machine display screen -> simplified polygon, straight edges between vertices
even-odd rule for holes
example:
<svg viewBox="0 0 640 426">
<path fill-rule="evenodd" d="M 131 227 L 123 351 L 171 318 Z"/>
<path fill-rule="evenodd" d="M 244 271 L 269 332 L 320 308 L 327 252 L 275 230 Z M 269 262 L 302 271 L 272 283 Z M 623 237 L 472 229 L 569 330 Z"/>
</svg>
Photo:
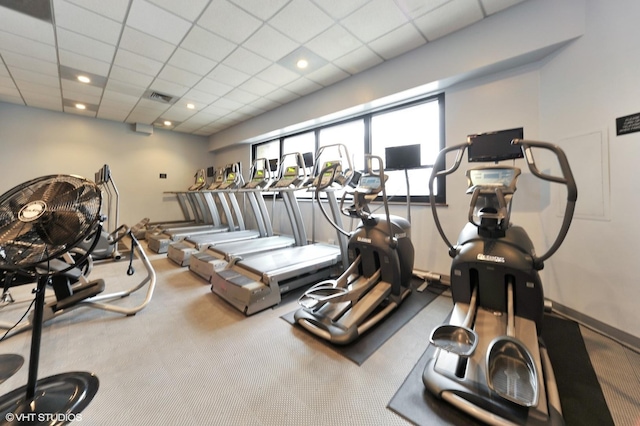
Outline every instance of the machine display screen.
<svg viewBox="0 0 640 426">
<path fill-rule="evenodd" d="M 379 176 L 362 176 L 360 179 L 359 186 L 368 189 L 372 190 L 376 189 L 380 187 L 380 180 Z"/>
<path fill-rule="evenodd" d="M 511 168 L 492 168 L 488 169 L 478 169 L 469 171 L 469 177 L 471 186 L 479 185 L 480 186 L 497 186 L 501 185 L 507 187 L 511 185 L 515 175 L 515 170 Z"/>
<path fill-rule="evenodd" d="M 513 139 L 523 139 L 523 128 L 515 128 L 500 131 L 469 135 L 467 140 L 471 143 L 468 148 L 468 162 L 494 162 L 511 159 L 523 158 L 523 153 L 520 145 L 511 145 Z"/>
<path fill-rule="evenodd" d="M 419 144 L 412 145 L 392 147 L 385 148 L 385 170 L 401 170 L 421 167 L 421 153 Z"/>
</svg>

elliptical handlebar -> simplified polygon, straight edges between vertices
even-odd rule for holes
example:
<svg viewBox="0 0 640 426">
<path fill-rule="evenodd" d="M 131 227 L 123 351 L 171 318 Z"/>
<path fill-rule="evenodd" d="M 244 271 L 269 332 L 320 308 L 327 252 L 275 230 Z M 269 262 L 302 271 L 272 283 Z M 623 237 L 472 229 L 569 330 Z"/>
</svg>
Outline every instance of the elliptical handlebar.
<svg viewBox="0 0 640 426">
<path fill-rule="evenodd" d="M 545 254 L 532 258 L 535 269 L 542 269 L 543 263 L 557 251 L 567 234 L 572 220 L 577 198 L 577 187 L 565 153 L 559 146 L 545 142 L 520 139 L 514 139 L 510 143 L 521 146 L 529 169 L 531 173 L 543 180 L 561 184 L 567 186 L 567 202 L 562 225 L 555 240 Z M 429 192 L 433 195 L 433 183 L 437 177 L 443 177 L 453 173 L 458 169 L 462 161 L 463 155 L 470 142 L 444 148 L 439 152 L 429 180 Z M 531 148 L 539 148 L 548 150 L 555 154 L 561 169 L 562 177 L 554 176 L 540 172 L 536 164 Z M 435 224 L 441 237 L 449 248 L 449 256 L 456 257 L 457 249 L 451 243 L 444 232 L 436 209 L 435 197 L 430 196 L 430 203 Z M 446 153 L 457 151 L 455 162 L 450 168 L 446 169 Z M 437 171 L 439 164 L 444 170 Z"/>
<path fill-rule="evenodd" d="M 545 254 L 534 258 L 534 266 L 541 269 L 544 261 L 551 257 L 558 249 L 564 240 L 568 232 L 574 213 L 577 196 L 577 187 L 565 153 L 559 146 L 545 142 L 517 139 L 513 139 L 512 144 L 517 145 L 521 145 L 529 168 L 533 174 L 541 179 L 565 185 L 567 188 L 567 201 L 562 225 L 555 240 Z M 540 172 L 537 166 L 531 149 L 532 147 L 544 149 L 548 150 L 554 153 L 559 163 L 561 169 L 562 177 L 554 176 Z"/>
<path fill-rule="evenodd" d="M 438 177 L 443 177 L 453 173 L 458 169 L 462 161 L 463 155 L 465 151 L 470 144 L 470 142 L 465 142 L 465 143 L 448 147 L 446 147 L 438 153 L 429 181 L 429 194 L 430 204 L 436 227 L 441 237 L 449 249 L 449 255 L 454 258 L 456 254 L 456 249 L 451 243 L 447 237 L 442 227 L 437 211 L 433 189 L 434 180 Z M 446 153 L 457 151 L 455 162 L 450 168 L 446 169 Z M 437 171 L 440 164 L 444 170 Z"/>
</svg>

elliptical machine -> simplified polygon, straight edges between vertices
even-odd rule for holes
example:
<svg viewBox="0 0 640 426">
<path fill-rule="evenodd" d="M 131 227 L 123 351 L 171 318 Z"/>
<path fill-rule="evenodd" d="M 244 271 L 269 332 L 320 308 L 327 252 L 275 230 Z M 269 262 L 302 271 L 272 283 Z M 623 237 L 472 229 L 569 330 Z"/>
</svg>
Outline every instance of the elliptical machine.
<svg viewBox="0 0 640 426">
<path fill-rule="evenodd" d="M 567 233 L 572 219 L 577 197 L 577 188 L 565 154 L 560 148 L 549 143 L 515 139 L 505 141 L 499 151 L 514 153 L 513 148 L 520 148 L 520 158 L 524 157 L 532 174 L 541 179 L 565 185 L 568 193 L 563 222 L 555 240 L 546 253 L 540 256 L 536 255 L 533 245 L 524 229 L 510 224 L 511 203 L 520 169 L 501 165 L 476 167 L 467 171 L 468 193 L 472 195 L 467 223 L 460 234 L 456 246 L 450 243 L 443 231 L 433 198 L 431 206 L 436 226 L 453 259 L 451 269 L 451 289 L 454 306 L 449 323 L 433 329 L 430 341 L 437 349 L 425 368 L 422 381 L 429 391 L 464 412 L 489 424 L 564 425 L 557 388 L 551 364 L 540 335 L 545 307 L 542 284 L 538 272 L 549 257 L 559 248 Z M 436 164 L 442 164 L 442 170 L 433 170 L 429 183 L 432 192 L 434 180 L 450 174 L 458 169 L 465 150 L 474 144 L 471 138 L 468 143 L 446 148 L 440 152 Z M 561 168 L 561 176 L 554 176 L 540 172 L 533 157 L 532 148 L 543 149 L 555 154 Z M 446 170 L 446 153 L 458 151 L 454 165 Z M 513 156 L 491 158 L 496 162 Z"/>
<path fill-rule="evenodd" d="M 336 344 L 344 345 L 352 342 L 396 309 L 409 294 L 414 260 L 414 249 L 410 237 L 410 223 L 404 218 L 390 215 L 385 185 L 387 179 L 381 157 L 365 155 L 366 169 L 353 193 L 353 204 L 345 208 L 346 190 L 341 199 L 340 210 L 344 215 L 361 220 L 361 224 L 351 234 L 331 221 L 319 202 L 323 214 L 338 231 L 349 237 L 348 246 L 349 267 L 338 278 L 321 282 L 308 289 L 299 299 L 300 309 L 294 313 L 295 322 L 315 335 Z M 319 175 L 319 181 L 315 183 L 317 199 L 320 192 L 328 189 L 341 174 L 341 163 L 325 163 L 325 167 Z M 381 191 L 385 215 L 371 213 L 369 205 Z M 373 170 L 372 159 L 377 161 L 378 171 Z"/>
</svg>

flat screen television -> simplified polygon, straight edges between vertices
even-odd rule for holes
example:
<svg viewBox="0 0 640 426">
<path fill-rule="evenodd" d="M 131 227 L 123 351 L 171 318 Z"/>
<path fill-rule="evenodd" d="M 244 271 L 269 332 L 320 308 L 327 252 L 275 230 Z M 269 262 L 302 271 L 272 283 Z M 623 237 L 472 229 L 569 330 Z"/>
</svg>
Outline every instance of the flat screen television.
<svg viewBox="0 0 640 426">
<path fill-rule="evenodd" d="M 415 145 L 410 145 L 385 148 L 385 170 L 401 170 L 421 167 L 421 159 L 420 144 L 413 144 Z"/>
<path fill-rule="evenodd" d="M 215 171 L 214 167 L 207 167 L 207 177 L 214 177 L 215 175 Z"/>
<path fill-rule="evenodd" d="M 278 169 L 278 164 L 279 160 L 277 159 L 269 159 L 269 167 L 271 172 L 276 172 Z"/>
<path fill-rule="evenodd" d="M 468 135 L 468 140 L 470 144 L 468 148 L 468 162 L 495 162 L 505 160 L 520 158 L 524 156 L 520 145 L 511 145 L 513 139 L 523 139 L 523 128 L 509 129 L 479 134 Z"/>
</svg>

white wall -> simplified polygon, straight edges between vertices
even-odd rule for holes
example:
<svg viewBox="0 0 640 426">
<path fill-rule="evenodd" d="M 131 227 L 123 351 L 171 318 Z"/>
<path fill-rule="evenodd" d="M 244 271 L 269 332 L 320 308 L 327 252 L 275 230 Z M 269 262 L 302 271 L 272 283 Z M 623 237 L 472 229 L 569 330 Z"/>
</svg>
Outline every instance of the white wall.
<svg viewBox="0 0 640 426">
<path fill-rule="evenodd" d="M 640 318 L 637 314 L 640 297 L 640 285 L 633 266 L 638 258 L 635 245 L 640 238 L 637 216 L 640 206 L 636 176 L 631 175 L 640 157 L 640 133 L 615 136 L 615 118 L 639 112 L 640 32 L 634 18 L 640 15 L 640 4 L 634 0 L 607 2 L 596 0 L 556 2 L 549 0 L 539 0 L 522 3 L 493 18 L 419 49 L 340 83 L 336 87 L 322 90 L 214 136 L 209 142 L 212 149 L 249 141 L 265 132 L 322 116 L 355 103 L 389 95 L 390 90 L 403 90 L 431 82 L 445 90 L 447 146 L 463 142 L 468 133 L 523 126 L 526 138 L 550 141 L 565 147 L 576 174 L 578 189 L 578 210 L 611 201 L 605 218 L 576 217 L 562 247 L 546 264 L 542 274 L 546 295 L 555 301 L 631 336 L 640 337 Z M 539 254 L 545 252 L 558 230 L 566 193 L 531 176 L 523 161 L 517 163 L 523 170 L 514 202 L 513 221 L 528 230 Z M 447 273 L 450 261 L 444 245 L 437 235 L 429 209 L 425 206 L 414 206 L 412 216 L 417 268 Z M 469 200 L 462 172 L 447 182 L 447 207 L 438 208 L 444 227 L 452 240 L 466 220 Z M 595 133 L 610 145 L 605 155 L 580 146 L 581 136 Z M 605 188 L 593 188 L 588 167 L 593 164 L 604 171 Z M 318 224 L 322 219 L 317 212 L 316 221 L 320 241 L 332 236 L 331 229 Z M 475 69 L 472 62 L 484 55 L 490 58 Z M 392 206 L 392 213 L 405 216 L 404 206 Z M 535 50 L 549 54 L 545 58 L 526 53 Z M 371 91 L 363 98 L 361 89 L 368 85 Z M 556 165 L 543 163 L 541 168 L 553 170 Z M 441 46 L 446 46 L 449 57 L 442 55 Z M 569 147 L 566 138 L 574 138 Z M 416 77 L 422 71 L 426 78 Z"/>
<path fill-rule="evenodd" d="M 214 164 L 214 155 L 207 150 L 207 138 L 160 130 L 156 130 L 150 136 L 135 132 L 132 125 L 107 121 L 4 103 L 0 103 L 0 171 L 2 178 L 0 185 L 1 193 L 33 178 L 51 174 L 76 174 L 93 180 L 95 174 L 105 163 L 110 166 L 114 180 L 120 193 L 120 223 L 133 225 L 145 216 L 154 221 L 181 219 L 182 215 L 174 196 L 163 196 L 164 191 L 184 189 L 193 183 L 194 171 Z M 167 173 L 167 179 L 159 179 L 159 173 Z"/>
<path fill-rule="evenodd" d="M 602 140 L 609 143 L 608 159 L 596 150 L 582 151 L 580 156 L 569 160 L 597 166 L 591 170 L 597 174 L 599 162 L 610 167 L 609 181 L 610 196 L 598 201 L 610 202 L 609 218 L 577 218 L 572 225 L 567 241 L 550 263 L 548 268 L 546 290 L 551 297 L 576 310 L 635 336 L 640 336 L 640 280 L 635 269 L 639 258 L 637 246 L 640 236 L 639 212 L 640 208 L 639 178 L 636 174 L 640 157 L 640 132 L 616 137 L 615 118 L 640 112 L 640 85 L 637 80 L 640 73 L 640 29 L 636 21 L 640 13 L 640 3 L 634 0 L 620 0 L 613 2 L 588 0 L 585 35 L 554 56 L 541 70 L 540 119 L 541 137 L 559 141 L 580 136 L 593 132 L 602 134 Z M 583 207 L 599 193 L 600 188 L 578 181 L 578 208 Z M 542 212 L 543 223 L 557 214 L 552 207 Z M 570 148 L 580 151 L 580 146 Z"/>
</svg>

